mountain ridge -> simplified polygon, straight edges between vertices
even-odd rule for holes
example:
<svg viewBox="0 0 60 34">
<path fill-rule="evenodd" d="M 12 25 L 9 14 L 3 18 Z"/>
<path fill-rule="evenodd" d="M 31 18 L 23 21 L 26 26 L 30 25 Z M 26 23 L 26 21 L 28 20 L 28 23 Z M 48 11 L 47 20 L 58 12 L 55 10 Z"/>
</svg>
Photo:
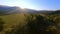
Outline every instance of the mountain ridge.
<svg viewBox="0 0 60 34">
<path fill-rule="evenodd" d="M 13 7 L 0 5 L 0 15 L 4 14 L 2 15 L 6 14 L 10 14 L 19 13 L 30 13 L 34 14 L 39 13 L 48 14 L 50 14 L 53 13 L 51 14 L 55 13 L 53 14 L 60 13 L 60 11 L 59 13 L 60 9 L 58 12 L 58 10 L 54 11 L 50 10 L 52 11 L 46 10 L 37 10 L 39 11 L 32 9 L 27 9 L 29 8 L 21 9 L 21 8 L 17 6 L 13 6 Z M 25 10 L 26 10 L 26 11 L 25 12 Z"/>
</svg>

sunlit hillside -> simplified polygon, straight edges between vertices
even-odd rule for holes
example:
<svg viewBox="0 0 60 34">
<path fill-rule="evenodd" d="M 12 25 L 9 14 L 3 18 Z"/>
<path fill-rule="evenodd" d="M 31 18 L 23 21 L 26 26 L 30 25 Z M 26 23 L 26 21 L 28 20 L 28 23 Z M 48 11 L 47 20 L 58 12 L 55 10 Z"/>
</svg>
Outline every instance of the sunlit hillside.
<svg viewBox="0 0 60 34">
<path fill-rule="evenodd" d="M 59 28 L 60 27 L 60 14 L 55 14 L 55 15 L 48 15 L 48 14 L 28 14 L 28 13 L 24 14 L 22 12 L 21 14 L 11 14 L 11 15 L 4 15 L 4 16 L 0 16 L 0 23 L 1 23 L 1 21 L 4 23 L 2 27 L 4 28 L 1 30 L 0 34 L 30 34 L 31 33 L 31 34 L 40 33 L 40 34 L 43 34 L 47 32 L 47 34 L 49 33 L 52 33 L 53 32 L 53 34 L 55 34 L 55 31 L 56 33 L 59 33 L 59 31 L 60 29 Z M 40 32 L 38 32 L 39 31 L 39 29 L 42 29 L 43 32 L 40 31 Z M 45 30 L 44 28 L 46 28 Z M 30 30 L 32 30 L 31 32 Z M 31 29 L 32 26 L 32 29 Z M 38 24 L 38 23 L 40 23 Z M 39 25 L 39 24 L 41 24 Z M 36 26 L 38 26 L 36 27 Z M 36 31 L 36 30 L 38 30 Z M 52 31 L 50 32 L 50 31 Z M 44 24 L 45 23 L 45 24 Z M 1 26 L 0 26 L 1 27 Z M 38 27 L 39 26 L 39 27 Z M 34 31 L 34 32 L 33 32 Z"/>
<path fill-rule="evenodd" d="M 26 19 L 24 15 L 25 14 L 14 14 L 10 15 L 0 16 L 0 19 L 2 19 L 4 23 L 4 29 L 1 31 L 7 31 L 12 29 L 13 26 L 15 28 L 19 25 L 23 26 L 25 23 L 25 19 Z"/>
</svg>

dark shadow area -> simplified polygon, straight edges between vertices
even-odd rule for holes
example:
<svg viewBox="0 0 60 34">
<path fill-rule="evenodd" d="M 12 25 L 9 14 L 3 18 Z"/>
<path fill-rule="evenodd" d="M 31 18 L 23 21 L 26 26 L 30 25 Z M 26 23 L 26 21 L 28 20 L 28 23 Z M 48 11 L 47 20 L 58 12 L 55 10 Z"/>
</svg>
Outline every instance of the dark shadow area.
<svg viewBox="0 0 60 34">
<path fill-rule="evenodd" d="M 3 29 L 4 23 L 4 22 L 0 17 L 0 33 L 4 28 Z"/>
</svg>

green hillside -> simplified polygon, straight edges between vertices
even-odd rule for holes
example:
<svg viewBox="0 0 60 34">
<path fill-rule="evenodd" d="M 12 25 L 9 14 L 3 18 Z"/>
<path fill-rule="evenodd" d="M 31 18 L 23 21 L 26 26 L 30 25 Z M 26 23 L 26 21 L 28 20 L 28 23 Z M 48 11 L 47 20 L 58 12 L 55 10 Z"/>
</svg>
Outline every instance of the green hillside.
<svg viewBox="0 0 60 34">
<path fill-rule="evenodd" d="M 1 23 L 0 28 L 1 26 L 0 30 L 0 34 L 46 34 L 44 33 L 48 34 L 51 33 L 49 34 L 53 33 L 54 34 L 59 33 L 60 28 L 59 30 L 60 26 L 60 14 L 53 14 L 55 15 L 51 14 L 53 15 L 43 14 L 27 14 L 29 13 L 25 14 L 21 13 L 22 14 L 14 14 L 8 15 L 0 16 L 0 25 Z"/>
<path fill-rule="evenodd" d="M 13 28 L 11 27 L 16 27 L 21 24 L 21 26 L 24 25 L 25 21 L 25 16 L 22 14 L 12 14 L 12 15 L 0 16 L 0 19 L 2 19 L 4 23 L 4 28 L 2 32 L 5 31 L 11 30 Z"/>
</svg>

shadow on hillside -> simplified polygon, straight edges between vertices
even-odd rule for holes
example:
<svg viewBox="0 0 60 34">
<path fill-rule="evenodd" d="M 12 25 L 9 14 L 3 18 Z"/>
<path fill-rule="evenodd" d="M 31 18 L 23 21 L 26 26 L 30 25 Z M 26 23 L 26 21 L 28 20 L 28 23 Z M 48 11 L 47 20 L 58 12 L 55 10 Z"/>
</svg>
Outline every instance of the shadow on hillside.
<svg viewBox="0 0 60 34">
<path fill-rule="evenodd" d="M 0 17 L 0 32 L 3 30 L 4 22 Z"/>
</svg>

